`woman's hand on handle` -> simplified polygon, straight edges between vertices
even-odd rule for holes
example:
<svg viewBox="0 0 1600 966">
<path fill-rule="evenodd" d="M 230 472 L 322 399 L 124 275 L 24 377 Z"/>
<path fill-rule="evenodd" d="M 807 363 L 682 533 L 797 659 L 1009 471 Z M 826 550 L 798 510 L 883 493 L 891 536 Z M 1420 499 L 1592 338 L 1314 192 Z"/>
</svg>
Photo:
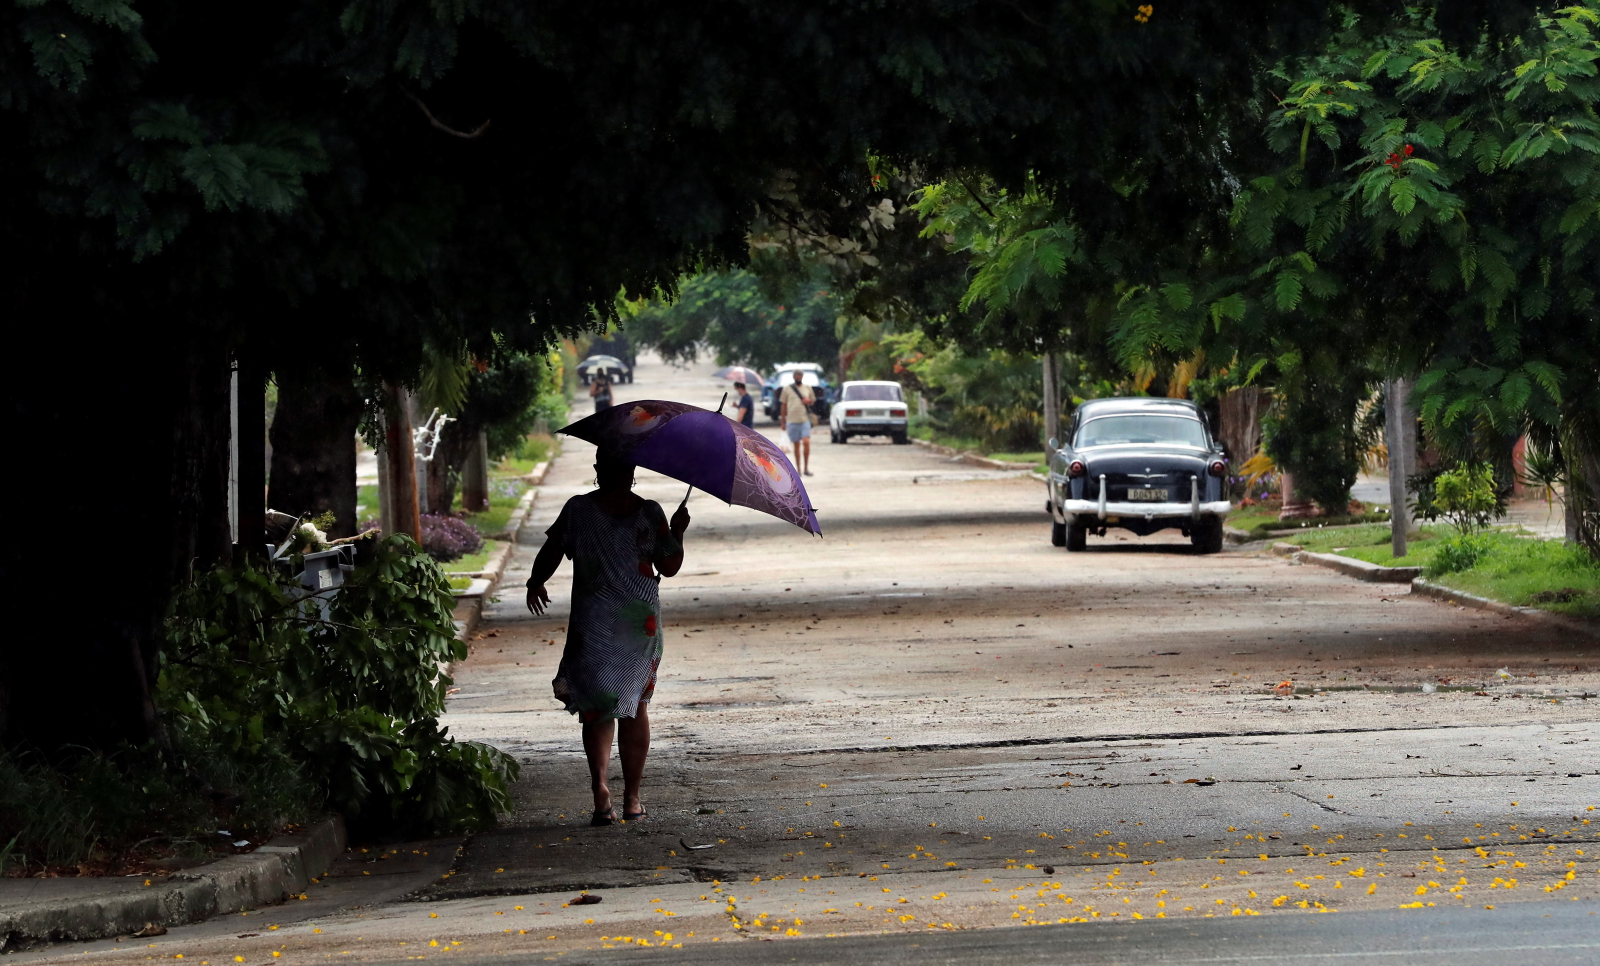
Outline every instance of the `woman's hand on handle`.
<svg viewBox="0 0 1600 966">
<path fill-rule="evenodd" d="M 670 529 L 674 536 L 681 539 L 692 521 L 685 501 L 675 512 L 669 523 Z"/>
<path fill-rule="evenodd" d="M 542 616 L 550 602 L 550 597 L 543 583 L 529 586 L 527 596 L 527 605 L 530 611 L 537 616 Z"/>
</svg>

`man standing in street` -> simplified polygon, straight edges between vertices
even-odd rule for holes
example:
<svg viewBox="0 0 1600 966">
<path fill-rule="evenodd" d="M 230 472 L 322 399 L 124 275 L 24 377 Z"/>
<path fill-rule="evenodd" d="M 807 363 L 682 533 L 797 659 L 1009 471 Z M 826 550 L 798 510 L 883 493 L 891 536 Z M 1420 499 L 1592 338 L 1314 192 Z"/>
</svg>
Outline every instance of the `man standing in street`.
<svg viewBox="0 0 1600 966">
<path fill-rule="evenodd" d="M 785 427 L 786 433 L 794 448 L 794 462 L 804 475 L 812 476 L 809 466 L 811 428 L 811 407 L 814 401 L 814 394 L 811 388 L 803 384 L 803 372 L 796 369 L 793 373 L 793 382 L 782 390 L 780 418 Z"/>
<path fill-rule="evenodd" d="M 747 391 L 746 385 L 742 382 L 736 382 L 733 387 L 737 392 L 736 406 L 738 414 L 738 421 L 744 426 L 753 428 L 753 418 L 754 406 L 753 399 Z"/>
</svg>

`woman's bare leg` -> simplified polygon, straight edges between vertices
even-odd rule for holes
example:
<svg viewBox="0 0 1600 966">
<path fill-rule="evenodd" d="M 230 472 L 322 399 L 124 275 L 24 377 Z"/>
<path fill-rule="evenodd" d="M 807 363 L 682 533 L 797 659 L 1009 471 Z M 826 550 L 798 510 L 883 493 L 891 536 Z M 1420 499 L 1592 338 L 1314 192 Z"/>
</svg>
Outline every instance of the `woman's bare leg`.
<svg viewBox="0 0 1600 966">
<path fill-rule="evenodd" d="M 595 808 L 596 812 L 603 812 L 612 806 L 612 797 L 607 783 L 612 743 L 616 731 L 614 718 L 601 721 L 589 722 L 582 724 L 582 735 L 584 748 L 588 762 Z M 624 768 L 626 772 L 626 753 L 624 749 Z"/>
<path fill-rule="evenodd" d="M 650 744 L 650 724 L 648 714 L 648 704 L 641 702 L 637 708 L 635 717 L 631 719 L 619 719 L 618 744 L 625 784 L 623 809 L 625 813 L 634 814 L 644 811 L 640 796 L 641 783 Z"/>
</svg>

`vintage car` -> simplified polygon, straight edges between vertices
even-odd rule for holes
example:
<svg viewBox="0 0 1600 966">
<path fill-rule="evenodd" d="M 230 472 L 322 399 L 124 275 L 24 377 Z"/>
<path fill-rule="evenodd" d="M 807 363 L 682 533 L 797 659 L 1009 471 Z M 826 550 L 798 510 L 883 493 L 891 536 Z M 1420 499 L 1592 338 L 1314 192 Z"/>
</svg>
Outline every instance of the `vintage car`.
<svg viewBox="0 0 1600 966">
<path fill-rule="evenodd" d="M 887 436 L 896 444 L 907 444 L 907 407 L 900 384 L 892 381 L 849 381 L 842 384 L 838 401 L 832 407 L 829 421 L 830 441 L 836 443 L 846 443 L 853 436 Z"/>
<path fill-rule="evenodd" d="M 1232 508 L 1225 491 L 1226 460 L 1221 447 L 1212 437 L 1203 412 L 1190 401 L 1161 398 L 1114 398 L 1085 401 L 1075 412 L 1067 430 L 1067 443 L 1050 440 L 1047 511 L 1052 515 L 1052 543 L 1072 551 L 1084 550 L 1088 533 L 1104 536 L 1108 527 L 1119 527 L 1144 536 L 1165 529 L 1181 529 L 1199 553 L 1215 553 L 1223 546 L 1223 521 Z"/>
</svg>

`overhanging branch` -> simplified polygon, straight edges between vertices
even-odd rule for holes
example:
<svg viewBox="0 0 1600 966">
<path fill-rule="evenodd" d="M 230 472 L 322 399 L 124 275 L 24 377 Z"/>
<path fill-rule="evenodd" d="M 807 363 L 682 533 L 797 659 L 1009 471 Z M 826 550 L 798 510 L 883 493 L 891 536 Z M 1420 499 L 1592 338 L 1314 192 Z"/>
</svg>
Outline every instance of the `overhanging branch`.
<svg viewBox="0 0 1600 966">
<path fill-rule="evenodd" d="M 476 128 L 470 132 L 463 132 L 450 127 L 437 119 L 421 99 L 402 88 L 401 92 L 410 100 L 417 105 L 432 126 L 446 133 L 462 139 L 471 139 L 476 138 L 480 135 L 490 126 L 492 119 L 488 119 Z"/>
</svg>

